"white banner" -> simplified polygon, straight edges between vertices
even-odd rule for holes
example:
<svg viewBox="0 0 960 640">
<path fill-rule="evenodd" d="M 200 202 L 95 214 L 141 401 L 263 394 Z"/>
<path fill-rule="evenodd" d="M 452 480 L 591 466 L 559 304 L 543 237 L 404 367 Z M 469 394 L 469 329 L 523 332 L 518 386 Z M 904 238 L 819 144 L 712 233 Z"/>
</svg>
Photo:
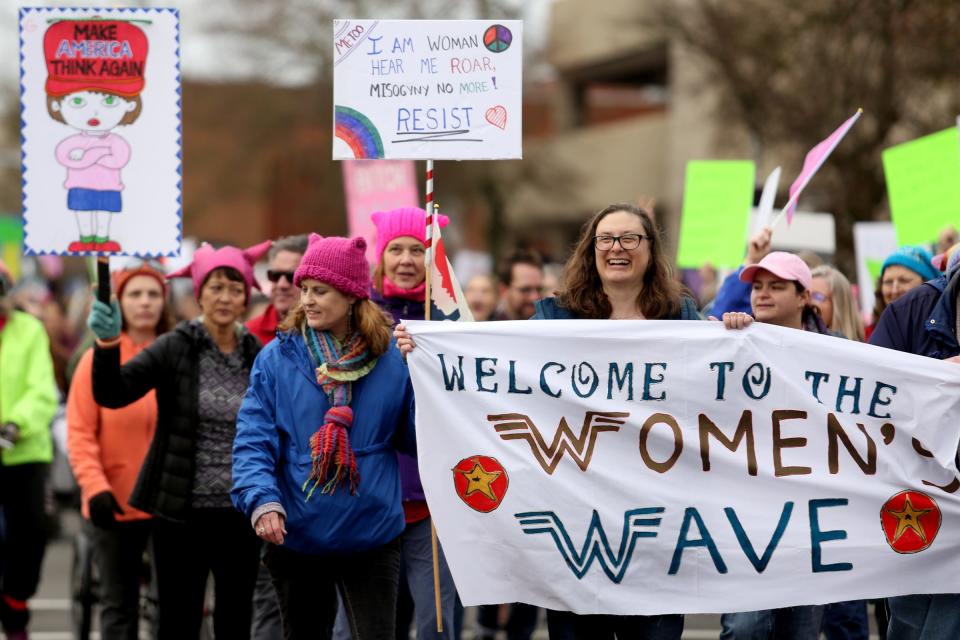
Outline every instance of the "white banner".
<svg viewBox="0 0 960 640">
<path fill-rule="evenodd" d="M 522 105 L 522 21 L 459 20 L 333 20 L 334 96 L 333 159 L 521 159 Z"/>
<path fill-rule="evenodd" d="M 143 256 L 172 256 L 180 252 L 182 199 L 179 39 L 179 15 L 177 9 L 95 8 L 20 8 L 21 112 L 24 242 L 27 254 L 117 254 Z"/>
<path fill-rule="evenodd" d="M 625 321 L 528 321 L 468 324 L 407 322 L 418 346 L 408 359 L 416 395 L 420 474 L 446 557 L 465 606 L 517 601 L 579 613 L 636 614 L 728 612 L 918 593 L 960 592 L 956 558 L 960 549 L 960 482 L 954 460 L 960 435 L 960 366 L 826 336 L 764 325 L 729 332 L 716 322 Z"/>
</svg>

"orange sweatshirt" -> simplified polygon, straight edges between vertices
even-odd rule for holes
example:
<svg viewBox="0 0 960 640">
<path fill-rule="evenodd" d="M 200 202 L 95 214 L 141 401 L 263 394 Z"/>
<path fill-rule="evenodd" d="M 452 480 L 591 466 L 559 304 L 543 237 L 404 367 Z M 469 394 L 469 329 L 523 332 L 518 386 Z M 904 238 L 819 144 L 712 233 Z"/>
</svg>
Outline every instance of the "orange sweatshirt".
<svg viewBox="0 0 960 640">
<path fill-rule="evenodd" d="M 83 355 L 77 366 L 67 400 L 68 454 L 70 463 L 81 490 L 83 516 L 89 517 L 88 504 L 90 498 L 104 491 L 112 491 L 124 513 L 115 517 L 119 521 L 143 520 L 151 516 L 130 506 L 128 502 L 156 429 L 157 405 L 153 389 L 137 401 L 121 409 L 113 410 L 100 407 L 94 400 L 92 386 L 92 372 L 93 352 L 92 348 Z M 150 343 L 137 345 L 125 334 L 121 334 L 120 350 L 122 363 L 126 363 Z"/>
</svg>

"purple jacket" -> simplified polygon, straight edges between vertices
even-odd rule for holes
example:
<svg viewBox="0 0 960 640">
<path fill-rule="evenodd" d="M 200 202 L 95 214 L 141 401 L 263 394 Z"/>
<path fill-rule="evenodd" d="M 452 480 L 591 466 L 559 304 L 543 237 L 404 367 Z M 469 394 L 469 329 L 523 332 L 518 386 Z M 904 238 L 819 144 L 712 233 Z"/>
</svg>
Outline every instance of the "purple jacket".
<svg viewBox="0 0 960 640">
<path fill-rule="evenodd" d="M 402 320 L 424 320 L 424 303 L 393 297 L 387 298 L 382 296 L 378 291 L 371 290 L 371 300 L 393 316 L 394 326 Z M 403 501 L 425 501 L 424 494 L 416 458 L 402 453 L 397 453 L 401 480 L 401 492 Z"/>
</svg>

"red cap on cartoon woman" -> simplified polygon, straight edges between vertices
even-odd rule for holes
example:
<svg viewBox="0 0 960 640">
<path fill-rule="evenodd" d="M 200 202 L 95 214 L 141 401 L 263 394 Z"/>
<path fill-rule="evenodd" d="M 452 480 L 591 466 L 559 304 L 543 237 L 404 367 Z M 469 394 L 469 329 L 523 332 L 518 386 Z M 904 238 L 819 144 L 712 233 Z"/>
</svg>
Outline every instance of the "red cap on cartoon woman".
<svg viewBox="0 0 960 640">
<path fill-rule="evenodd" d="M 67 251 L 89 253 L 121 252 L 120 243 L 110 238 L 110 227 L 114 216 L 122 211 L 122 190 L 121 170 L 130 161 L 130 146 L 124 138 L 113 132 L 116 127 L 134 124 L 142 110 L 141 93 L 144 87 L 148 42 L 145 33 L 137 25 L 121 20 L 94 19 L 64 20 L 52 24 L 44 34 L 44 52 L 48 74 L 46 85 L 48 113 L 53 119 L 79 131 L 59 142 L 55 151 L 57 161 L 66 168 L 67 207 L 75 214 L 80 238 L 68 245 Z"/>
</svg>

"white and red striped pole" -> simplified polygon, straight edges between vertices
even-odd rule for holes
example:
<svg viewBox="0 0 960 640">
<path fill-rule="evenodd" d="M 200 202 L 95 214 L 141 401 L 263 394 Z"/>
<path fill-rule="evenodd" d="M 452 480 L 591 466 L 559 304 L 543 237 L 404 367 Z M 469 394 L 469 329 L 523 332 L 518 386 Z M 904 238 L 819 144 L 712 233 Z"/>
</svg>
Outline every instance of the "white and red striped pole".
<svg viewBox="0 0 960 640">
<path fill-rule="evenodd" d="M 432 160 L 426 160 L 425 219 L 425 271 L 426 275 L 425 286 L 425 309 L 424 318 L 430 321 L 430 277 L 433 258 L 433 248 L 432 243 L 434 207 L 434 194 L 433 177 L 434 169 Z"/>
</svg>

